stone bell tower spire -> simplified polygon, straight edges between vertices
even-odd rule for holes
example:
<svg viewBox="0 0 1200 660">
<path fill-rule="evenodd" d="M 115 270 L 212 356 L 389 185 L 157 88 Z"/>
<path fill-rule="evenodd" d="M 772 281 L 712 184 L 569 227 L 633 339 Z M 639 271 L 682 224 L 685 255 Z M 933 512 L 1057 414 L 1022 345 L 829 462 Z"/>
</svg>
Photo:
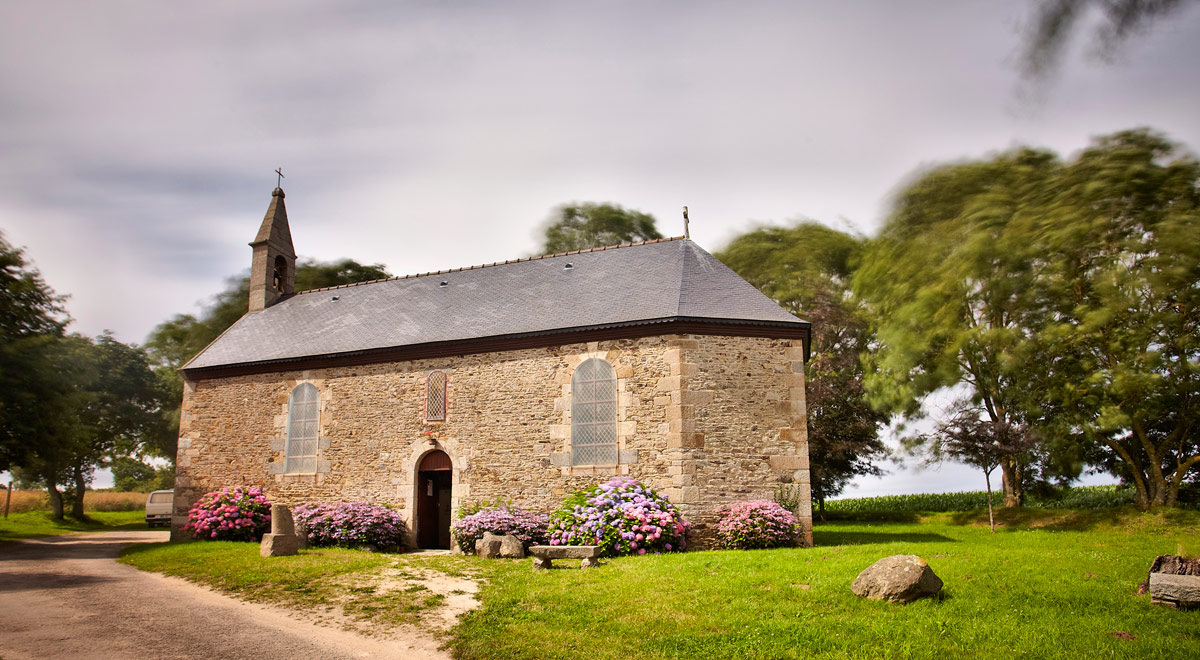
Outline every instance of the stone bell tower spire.
<svg viewBox="0 0 1200 660">
<path fill-rule="evenodd" d="M 284 297 L 294 293 L 296 256 L 291 237 L 284 200 L 285 194 L 280 186 L 273 190 L 270 204 L 254 241 L 249 244 L 253 249 L 250 283 L 249 312 L 260 311 L 276 303 Z"/>
</svg>

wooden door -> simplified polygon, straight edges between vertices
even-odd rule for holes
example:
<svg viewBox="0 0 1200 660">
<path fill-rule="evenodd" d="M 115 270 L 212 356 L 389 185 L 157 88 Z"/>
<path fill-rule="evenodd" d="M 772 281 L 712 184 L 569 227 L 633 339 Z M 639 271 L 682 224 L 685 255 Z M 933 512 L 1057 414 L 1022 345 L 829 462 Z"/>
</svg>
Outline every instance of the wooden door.
<svg viewBox="0 0 1200 660">
<path fill-rule="evenodd" d="M 417 539 L 419 547 L 428 549 L 433 548 L 449 549 L 451 545 L 450 523 L 451 517 L 452 467 L 448 456 L 444 452 L 434 451 L 423 458 L 418 474 L 417 521 Z"/>
</svg>

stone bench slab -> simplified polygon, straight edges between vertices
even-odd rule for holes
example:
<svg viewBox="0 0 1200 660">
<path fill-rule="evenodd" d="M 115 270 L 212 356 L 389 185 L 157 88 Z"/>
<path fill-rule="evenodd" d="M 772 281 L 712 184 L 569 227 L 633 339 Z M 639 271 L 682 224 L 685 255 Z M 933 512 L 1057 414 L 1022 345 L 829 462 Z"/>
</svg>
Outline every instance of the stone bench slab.
<svg viewBox="0 0 1200 660">
<path fill-rule="evenodd" d="M 599 556 L 600 552 L 600 546 L 556 546 L 536 545 L 529 548 L 529 553 L 538 557 L 546 559 L 580 559 L 595 558 Z"/>
<path fill-rule="evenodd" d="M 581 559 L 580 568 L 591 568 L 599 565 L 598 558 L 601 550 L 600 546 L 531 546 L 528 552 L 534 556 L 533 566 L 535 570 L 552 568 L 552 559 Z"/>
</svg>

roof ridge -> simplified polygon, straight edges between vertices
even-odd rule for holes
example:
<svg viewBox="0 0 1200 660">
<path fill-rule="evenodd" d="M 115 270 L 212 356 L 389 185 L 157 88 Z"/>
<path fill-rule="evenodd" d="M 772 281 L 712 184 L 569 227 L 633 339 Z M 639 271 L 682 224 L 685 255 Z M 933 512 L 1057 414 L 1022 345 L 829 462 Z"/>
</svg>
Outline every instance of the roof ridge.
<svg viewBox="0 0 1200 660">
<path fill-rule="evenodd" d="M 485 264 L 412 274 L 312 289 L 296 292 L 294 296 L 366 285 L 384 282 L 410 279 L 479 269 L 524 262 L 533 261 L 572 255 L 627 248 L 673 241 L 688 240 L 685 236 L 675 236 L 636 242 L 619 244 L 522 258 Z"/>
</svg>

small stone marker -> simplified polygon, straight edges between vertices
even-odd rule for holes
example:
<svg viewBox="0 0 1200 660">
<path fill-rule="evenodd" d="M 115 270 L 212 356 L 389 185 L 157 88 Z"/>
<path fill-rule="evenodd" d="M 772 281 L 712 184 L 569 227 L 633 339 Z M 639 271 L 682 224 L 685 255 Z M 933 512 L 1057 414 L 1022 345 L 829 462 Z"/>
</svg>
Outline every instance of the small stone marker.
<svg viewBox="0 0 1200 660">
<path fill-rule="evenodd" d="M 529 552 L 534 556 L 533 566 L 535 570 L 552 568 L 552 559 L 581 559 L 581 569 L 599 566 L 598 558 L 601 550 L 600 546 L 539 546 L 530 546 Z"/>
<path fill-rule="evenodd" d="M 293 521 L 290 511 L 287 506 L 280 504 L 272 504 L 271 510 L 272 522 L 272 532 L 263 536 L 260 546 L 260 556 L 267 557 L 296 555 L 299 547 L 299 540 L 296 535 Z"/>
<path fill-rule="evenodd" d="M 523 543 L 515 537 L 504 535 L 497 535 L 490 532 L 485 532 L 484 536 L 476 542 L 476 555 L 485 558 L 525 558 L 525 553 Z"/>
<path fill-rule="evenodd" d="M 877 600 L 885 600 L 890 602 L 907 603 L 925 597 L 932 596 L 939 592 L 943 584 L 924 560 L 915 555 L 895 555 L 880 560 L 860 573 L 851 585 L 852 592 L 859 596 Z"/>
</svg>

